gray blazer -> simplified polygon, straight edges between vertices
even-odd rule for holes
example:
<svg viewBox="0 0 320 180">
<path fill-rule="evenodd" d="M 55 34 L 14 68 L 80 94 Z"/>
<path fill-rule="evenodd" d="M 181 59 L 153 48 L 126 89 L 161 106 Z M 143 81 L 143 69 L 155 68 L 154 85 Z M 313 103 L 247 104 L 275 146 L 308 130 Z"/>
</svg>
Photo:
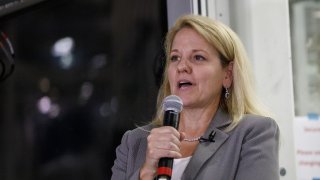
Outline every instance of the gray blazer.
<svg viewBox="0 0 320 180">
<path fill-rule="evenodd" d="M 220 110 L 218 110 L 206 132 L 204 137 L 208 137 L 211 132 L 215 131 L 216 133 L 214 138 L 215 142 L 205 142 L 199 143 L 193 155 L 182 176 L 182 180 L 190 180 L 194 179 L 201 180 L 208 180 L 210 179 L 219 180 L 279 180 L 278 150 L 279 138 L 279 129 L 275 121 L 271 118 L 254 115 L 245 115 L 236 127 L 232 131 L 228 132 L 223 131 L 231 122 L 229 115 Z M 122 180 L 126 179 L 135 180 L 139 180 L 139 172 L 145 160 L 148 132 L 140 129 L 142 128 L 149 131 L 153 128 L 152 124 L 126 132 L 123 136 L 121 144 L 116 148 L 116 157 L 112 171 L 112 180 Z"/>
</svg>

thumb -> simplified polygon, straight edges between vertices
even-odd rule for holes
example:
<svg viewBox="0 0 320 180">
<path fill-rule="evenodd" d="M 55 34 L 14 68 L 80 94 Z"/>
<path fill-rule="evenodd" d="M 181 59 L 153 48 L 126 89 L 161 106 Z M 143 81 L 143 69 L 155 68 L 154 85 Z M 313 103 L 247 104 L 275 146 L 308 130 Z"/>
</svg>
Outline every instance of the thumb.
<svg viewBox="0 0 320 180">
<path fill-rule="evenodd" d="M 186 135 L 184 132 L 180 132 L 180 141 L 183 141 L 185 139 Z"/>
</svg>

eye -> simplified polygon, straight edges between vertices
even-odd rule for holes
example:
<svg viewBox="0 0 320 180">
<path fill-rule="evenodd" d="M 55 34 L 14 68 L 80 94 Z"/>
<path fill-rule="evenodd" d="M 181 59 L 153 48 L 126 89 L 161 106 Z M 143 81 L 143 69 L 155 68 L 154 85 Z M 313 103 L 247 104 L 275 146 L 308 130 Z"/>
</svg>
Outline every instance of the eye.
<svg viewBox="0 0 320 180">
<path fill-rule="evenodd" d="M 200 55 L 195 55 L 194 58 L 196 61 L 201 61 L 206 60 L 204 56 Z"/>
<path fill-rule="evenodd" d="M 179 60 L 179 56 L 177 55 L 172 55 L 170 58 L 171 61 L 175 61 Z"/>
</svg>

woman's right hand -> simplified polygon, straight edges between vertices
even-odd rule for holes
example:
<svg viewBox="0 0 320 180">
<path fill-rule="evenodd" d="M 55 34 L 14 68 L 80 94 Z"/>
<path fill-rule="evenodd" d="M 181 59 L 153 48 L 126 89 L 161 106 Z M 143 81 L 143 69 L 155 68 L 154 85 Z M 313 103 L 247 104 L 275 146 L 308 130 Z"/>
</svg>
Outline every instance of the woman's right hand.
<svg viewBox="0 0 320 180">
<path fill-rule="evenodd" d="M 181 158 L 182 156 L 180 152 L 181 138 L 182 140 L 183 132 L 181 135 L 175 128 L 168 126 L 165 126 L 161 127 L 152 129 L 147 139 L 148 142 L 146 154 L 146 159 L 144 164 L 140 171 L 140 179 L 143 180 L 153 180 L 156 175 L 159 160 L 164 157 L 177 158 Z"/>
</svg>

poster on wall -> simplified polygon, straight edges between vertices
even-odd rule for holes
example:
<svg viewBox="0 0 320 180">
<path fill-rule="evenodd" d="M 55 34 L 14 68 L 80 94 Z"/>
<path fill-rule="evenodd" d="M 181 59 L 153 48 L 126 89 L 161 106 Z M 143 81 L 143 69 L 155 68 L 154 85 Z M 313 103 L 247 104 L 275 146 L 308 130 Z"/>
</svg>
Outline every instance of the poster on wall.
<svg viewBox="0 0 320 180">
<path fill-rule="evenodd" d="M 320 180 L 320 119 L 319 115 L 315 114 L 309 114 L 308 116 L 300 117 L 296 117 L 294 123 L 295 140 L 296 152 L 297 174 L 297 180 Z"/>
</svg>

